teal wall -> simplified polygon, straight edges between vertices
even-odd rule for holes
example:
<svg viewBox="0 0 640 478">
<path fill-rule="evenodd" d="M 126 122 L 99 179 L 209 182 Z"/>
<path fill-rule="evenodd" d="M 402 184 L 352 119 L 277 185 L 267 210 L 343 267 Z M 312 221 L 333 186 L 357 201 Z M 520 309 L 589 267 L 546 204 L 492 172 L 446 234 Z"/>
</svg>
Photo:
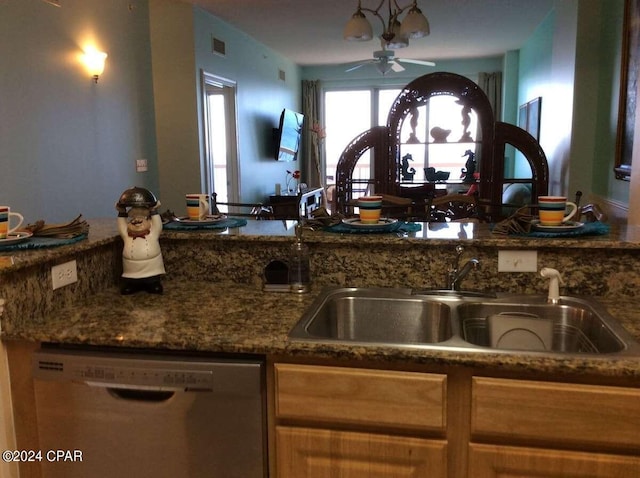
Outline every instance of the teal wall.
<svg viewBox="0 0 640 478">
<path fill-rule="evenodd" d="M 598 102 L 598 109 L 596 115 L 597 140 L 594 145 L 593 164 L 593 177 L 592 188 L 594 193 L 608 198 L 613 201 L 629 204 L 629 182 L 616 180 L 612 168 L 614 162 L 615 154 L 620 78 L 621 47 L 622 29 L 624 9 L 624 0 L 610 0 L 601 11 L 601 22 L 599 30 L 601 41 L 599 45 L 597 64 L 601 66 L 597 92 Z"/>
<path fill-rule="evenodd" d="M 536 29 L 524 46 L 519 50 L 517 103 L 515 112 L 516 116 L 520 106 L 538 97 L 542 97 L 542 104 L 543 114 L 553 107 L 548 92 L 552 76 L 553 64 L 552 60 L 554 31 L 556 27 L 556 14 L 553 10 Z M 516 153 L 512 170 L 515 178 L 531 177 L 531 170 L 526 160 L 520 153 Z M 549 151 L 544 147 L 549 162 L 554 161 Z M 541 130 L 540 139 L 541 145 L 545 139 Z M 515 124 L 519 124 L 516 117 Z"/>
<path fill-rule="evenodd" d="M 135 184 L 157 191 L 156 139 L 155 135 L 147 4 L 146 0 L 136 1 L 134 10 L 129 10 L 127 0 L 65 0 L 63 8 L 57 8 L 38 0 L 13 0 L 0 3 L 0 168 L 0 204 L 7 204 L 24 215 L 27 222 L 43 219 L 49 222 L 67 221 L 81 213 L 86 217 L 115 216 L 114 205 L 123 190 Z M 105 70 L 98 84 L 94 84 L 78 58 L 84 45 L 91 42 L 108 53 Z M 135 159 L 148 158 L 149 172 L 135 173 Z"/>
<path fill-rule="evenodd" d="M 578 189 L 587 196 L 592 195 L 623 206 L 628 203 L 629 183 L 616 180 L 612 171 L 615 155 L 615 139 L 617 124 L 622 21 L 624 0 L 556 0 L 553 10 L 537 29 L 520 51 L 518 104 L 522 104 L 536 97 L 542 97 L 542 119 L 540 142 L 548 158 L 550 170 L 550 193 L 573 196 Z M 516 173 L 523 174 L 523 162 L 515 165 Z"/>
<path fill-rule="evenodd" d="M 149 188 L 159 196 L 163 207 L 179 211 L 183 206 L 182 194 L 201 189 L 202 146 L 198 133 L 200 117 L 199 77 L 201 68 L 237 81 L 241 168 L 242 200 L 263 200 L 277 182 L 284 182 L 286 165 L 270 159 L 271 132 L 283 107 L 300 109 L 300 78 L 297 66 L 249 37 L 186 3 L 164 0 L 64 0 L 60 9 L 38 0 L 11 0 L 0 4 L 0 167 L 0 204 L 7 204 L 23 214 L 28 223 L 44 218 L 48 223 L 69 220 L 81 213 L 87 218 L 115 216 L 114 204 L 123 190 L 135 185 Z M 91 41 L 108 53 L 105 72 L 95 85 L 78 60 L 84 43 Z M 215 58 L 209 52 L 211 34 L 215 32 L 227 42 L 227 59 Z M 148 172 L 135 173 L 135 159 L 148 159 Z M 278 68 L 286 72 L 286 82 L 278 81 Z M 152 50 L 152 36 L 157 46 Z"/>
<path fill-rule="evenodd" d="M 199 78 L 200 70 L 234 81 L 237 85 L 238 149 L 240 164 L 240 197 L 244 202 L 264 201 L 265 196 L 274 193 L 275 183 L 285 183 L 286 169 L 301 169 L 300 160 L 293 163 L 278 162 L 274 160 L 272 129 L 278 126 L 280 114 L 284 107 L 301 112 L 301 82 L 300 69 L 294 63 L 240 31 L 197 7 L 194 11 L 194 30 L 196 61 L 196 77 Z M 211 41 L 212 35 L 226 43 L 226 57 L 211 53 Z M 197 81 L 197 92 L 199 112 L 198 118 L 202 119 L 200 82 Z M 285 82 L 279 79 L 279 70 L 285 72 Z"/>
<path fill-rule="evenodd" d="M 163 205 L 174 211 L 184 211 L 184 194 L 206 191 L 204 177 L 206 160 L 202 134 L 203 124 L 201 75 L 203 71 L 235 82 L 237 91 L 236 101 L 240 191 L 240 200 L 244 202 L 261 202 L 274 192 L 276 183 L 284 183 L 287 169 L 300 169 L 299 163 L 282 163 L 274 160 L 272 130 L 278 126 L 280 113 L 284 107 L 300 111 L 301 81 L 298 67 L 287 59 L 200 8 L 172 0 L 150 0 L 151 33 L 154 91 L 158 143 L 159 181 Z M 221 56 L 212 52 L 212 37 L 226 42 L 226 56 Z M 285 81 L 279 80 L 279 71 L 285 72 Z"/>
</svg>

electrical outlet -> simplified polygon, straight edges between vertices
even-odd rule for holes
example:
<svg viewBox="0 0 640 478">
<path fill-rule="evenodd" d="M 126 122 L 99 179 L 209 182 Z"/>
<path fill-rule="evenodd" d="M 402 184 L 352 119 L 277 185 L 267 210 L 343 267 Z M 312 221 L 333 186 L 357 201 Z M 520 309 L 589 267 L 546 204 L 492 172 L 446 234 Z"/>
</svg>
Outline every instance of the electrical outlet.
<svg viewBox="0 0 640 478">
<path fill-rule="evenodd" d="M 54 266 L 51 269 L 53 290 L 66 286 L 73 283 L 77 282 L 77 266 L 76 259 L 62 264 Z"/>
<path fill-rule="evenodd" d="M 144 172 L 148 171 L 148 163 L 147 159 L 136 159 L 136 172 Z"/>
<path fill-rule="evenodd" d="M 501 250 L 498 253 L 498 272 L 537 272 L 537 251 Z"/>
</svg>

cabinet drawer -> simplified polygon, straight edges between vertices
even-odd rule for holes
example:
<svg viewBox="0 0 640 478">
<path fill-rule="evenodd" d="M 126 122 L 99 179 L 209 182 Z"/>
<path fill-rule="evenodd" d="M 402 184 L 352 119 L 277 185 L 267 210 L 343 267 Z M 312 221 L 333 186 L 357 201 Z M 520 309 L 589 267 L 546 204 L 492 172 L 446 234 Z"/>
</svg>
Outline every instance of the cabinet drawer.
<svg viewBox="0 0 640 478">
<path fill-rule="evenodd" d="M 602 444 L 636 448 L 640 446 L 640 389 L 585 385 L 484 378 L 476 377 L 472 383 L 472 410 L 471 433 L 488 436 L 525 438 L 586 444 Z"/>
<path fill-rule="evenodd" d="M 640 475 L 640 458 L 636 457 L 591 453 L 587 453 L 514 447 L 471 444 L 469 455 L 469 476 L 476 478 L 492 478 L 505 476 L 527 478 L 553 477 L 574 478 L 586 478 L 636 477 Z"/>
<path fill-rule="evenodd" d="M 446 424 L 446 375 L 333 367 L 275 364 L 276 399 L 276 416 L 280 418 L 299 419 L 338 423 L 398 427 L 437 431 L 444 431 Z"/>
<path fill-rule="evenodd" d="M 424 477 L 447 478 L 447 447 L 444 441 L 374 434 L 300 428 L 276 427 L 277 473 L 278 478 L 314 478 L 338 476 L 348 478 L 418 478 Z"/>
</svg>

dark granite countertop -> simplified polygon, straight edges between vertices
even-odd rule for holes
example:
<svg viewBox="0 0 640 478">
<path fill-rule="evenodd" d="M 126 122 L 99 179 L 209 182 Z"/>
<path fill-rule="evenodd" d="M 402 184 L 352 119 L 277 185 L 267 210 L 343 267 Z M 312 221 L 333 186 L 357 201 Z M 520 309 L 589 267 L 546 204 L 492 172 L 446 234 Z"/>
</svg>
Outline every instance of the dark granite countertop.
<svg viewBox="0 0 640 478">
<path fill-rule="evenodd" d="M 422 228 L 419 232 L 391 234 L 342 234 L 320 231 L 305 231 L 305 240 L 311 244 L 348 244 L 352 243 L 393 245 L 422 244 L 456 245 L 462 241 L 470 246 L 493 248 L 526 249 L 537 249 L 542 248 L 561 249 L 569 247 L 573 249 L 607 249 L 640 250 L 640 227 L 613 226 L 609 234 L 596 236 L 556 237 L 549 238 L 493 235 L 488 224 L 466 223 L 421 223 Z M 22 268 L 68 256 L 80 254 L 100 246 L 110 245 L 119 240 L 115 218 L 89 219 L 90 231 L 87 239 L 73 244 L 52 248 L 16 250 L 0 250 L 0 274 L 9 273 Z M 259 221 L 251 220 L 243 227 L 220 230 L 192 230 L 184 231 L 164 230 L 161 239 L 188 239 L 192 241 L 232 241 L 282 243 L 290 242 L 294 234 L 294 221 Z"/>
<path fill-rule="evenodd" d="M 523 353 L 486 353 L 375 346 L 361 346 L 290 341 L 286 335 L 315 297 L 315 293 L 301 295 L 259 291 L 252 287 L 230 283 L 195 282 L 175 280 L 165 282 L 165 295 L 159 296 L 144 294 L 121 296 L 116 288 L 103 291 L 47 317 L 24 324 L 15 329 L 2 331 L 4 340 L 22 339 L 58 343 L 195 351 L 260 354 L 318 359 L 322 358 L 385 363 L 451 365 L 512 371 L 630 378 L 636 381 L 640 376 L 640 357 L 574 356 L 545 356 Z M 640 319 L 631 300 L 600 301 L 636 338 L 640 340 Z"/>
<path fill-rule="evenodd" d="M 222 283 L 219 279 L 202 280 L 207 274 L 191 276 L 188 263 L 181 269 L 175 261 L 176 251 L 168 247 L 168 258 L 174 257 L 173 273 L 165 279 L 165 294 L 161 296 L 145 295 L 121 296 L 113 284 L 97 294 L 93 279 L 82 282 L 78 289 L 47 290 L 46 268 L 40 266 L 82 256 L 98 250 L 105 250 L 100 262 L 85 262 L 84 274 L 96 274 L 95 266 L 109 269 L 119 253 L 115 219 L 92 220 L 88 239 L 74 244 L 48 249 L 0 252 L 0 296 L 9 299 L 2 323 L 2 340 L 22 340 L 106 346 L 233 353 L 252 353 L 279 356 L 402 364 L 423 364 L 465 366 L 487 369 L 629 378 L 636 381 L 640 374 L 640 358 L 600 356 L 547 356 L 519 353 L 486 353 L 410 348 L 300 342 L 288 340 L 287 334 L 313 300 L 315 293 L 299 295 L 261 291 L 256 281 Z M 401 252 L 406 245 L 425 247 L 435 243 L 448 247 L 464 241 L 481 248 L 536 249 L 552 248 L 559 257 L 567 248 L 600 250 L 600 256 L 610 257 L 612 249 L 628 251 L 620 263 L 640 252 L 640 228 L 614 229 L 609 235 L 574 238 L 529 238 L 493 236 L 486 224 L 451 223 L 434 225 L 424 224 L 421 231 L 408 234 L 339 234 L 315 231 L 305 232 L 305 240 L 311 244 L 334 245 L 351 252 L 351 244 L 398 247 Z M 236 252 L 246 250 L 242 241 L 266 245 L 290 244 L 293 233 L 293 222 L 273 221 L 248 221 L 248 226 L 220 231 L 164 231 L 162 237 L 168 246 L 172 243 L 188 246 L 189 251 L 208 250 L 221 241 L 241 242 Z M 637 310 L 637 297 L 607 297 L 599 301 L 640 341 L 640 314 Z M 368 266 L 354 269 L 358 273 L 376 274 L 376 268 Z M 17 307 L 14 302 L 30 296 L 28 307 Z M 209 269 L 216 266 L 206 261 L 199 265 Z M 16 273 L 31 267 L 27 277 Z M 627 286 L 637 291 L 633 278 Z M 101 279 L 109 281 L 108 270 Z M 589 279 L 578 275 L 580 282 Z M 611 260 L 613 269 L 619 263 Z M 371 277 L 363 279 L 373 284 Z"/>
</svg>

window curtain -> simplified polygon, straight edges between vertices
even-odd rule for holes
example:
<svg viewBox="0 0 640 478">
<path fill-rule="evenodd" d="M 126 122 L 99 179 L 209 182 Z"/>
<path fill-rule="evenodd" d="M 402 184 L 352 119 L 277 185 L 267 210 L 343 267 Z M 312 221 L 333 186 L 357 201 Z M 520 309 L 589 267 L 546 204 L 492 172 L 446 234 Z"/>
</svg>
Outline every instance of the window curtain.
<svg viewBox="0 0 640 478">
<path fill-rule="evenodd" d="M 496 121 L 501 121 L 502 115 L 502 72 L 486 73 L 480 71 L 478 78 L 479 79 L 478 84 L 487 97 L 493 110 Z"/>
<path fill-rule="evenodd" d="M 322 140 L 324 136 L 324 128 L 321 124 L 320 113 L 321 89 L 321 84 L 320 80 L 302 80 L 302 112 L 305 118 L 305 130 L 303 134 L 303 147 L 305 152 L 301 166 L 304 176 L 304 181 L 311 187 L 324 187 L 325 183 L 324 164 L 322 152 Z"/>
</svg>

